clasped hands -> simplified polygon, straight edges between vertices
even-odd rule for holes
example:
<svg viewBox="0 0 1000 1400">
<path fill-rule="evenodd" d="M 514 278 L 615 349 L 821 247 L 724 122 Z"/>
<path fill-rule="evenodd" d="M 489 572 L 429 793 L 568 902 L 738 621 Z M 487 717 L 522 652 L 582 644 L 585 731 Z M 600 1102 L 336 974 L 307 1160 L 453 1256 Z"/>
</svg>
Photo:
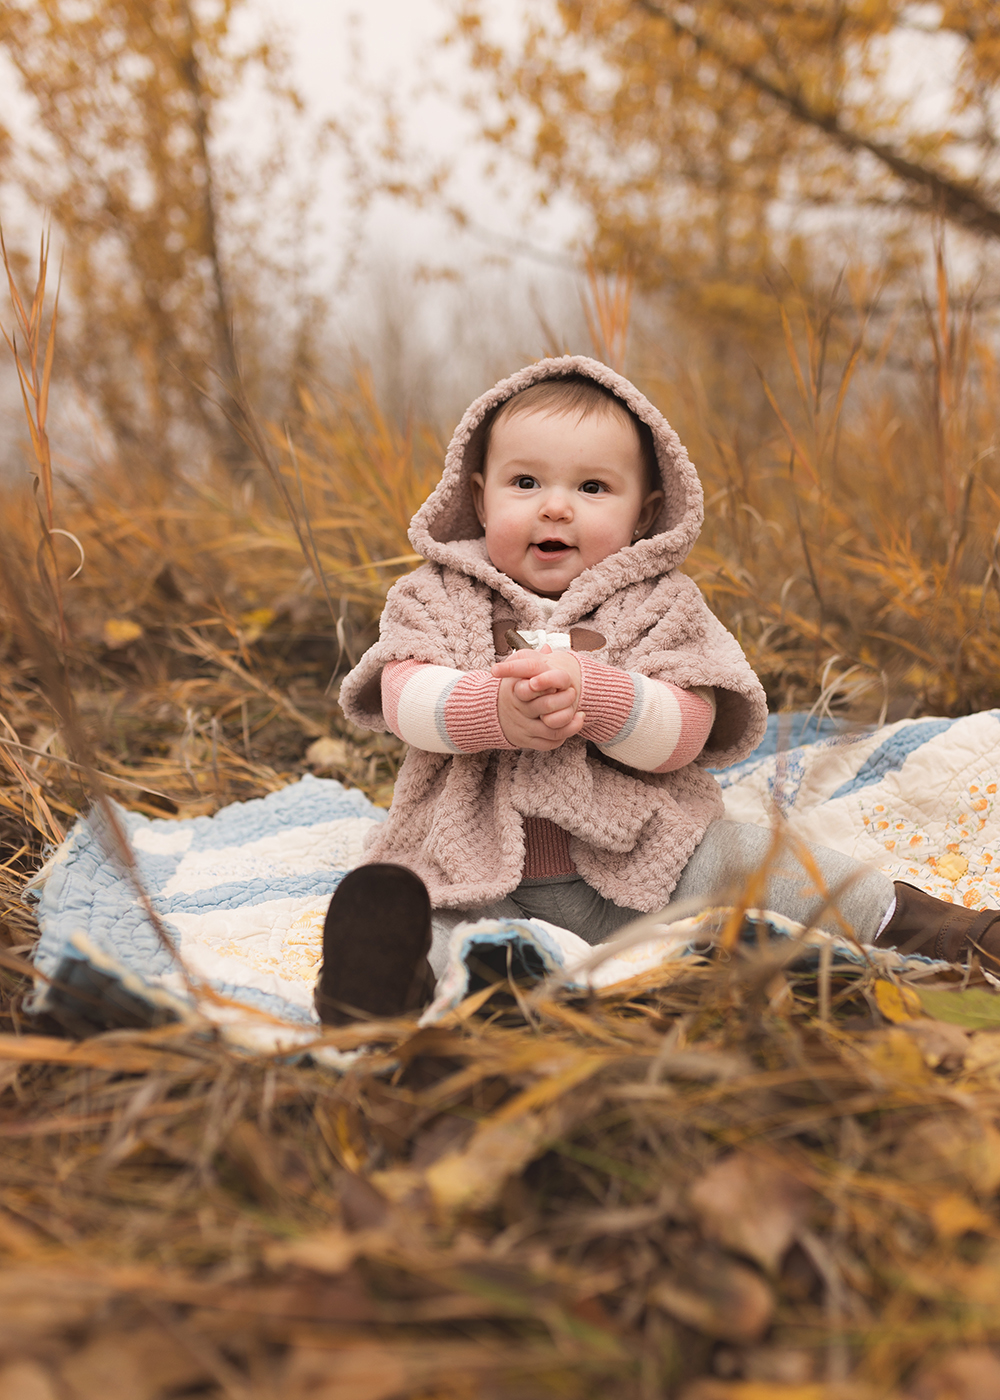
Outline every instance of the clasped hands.
<svg viewBox="0 0 1000 1400">
<path fill-rule="evenodd" d="M 554 651 L 546 644 L 538 650 L 520 650 L 492 665 L 491 674 L 501 680 L 498 701 L 498 718 L 505 737 L 515 748 L 548 751 L 557 748 L 583 728 L 586 715 L 578 708 L 582 689 L 582 672 L 578 659 L 569 651 Z"/>
</svg>

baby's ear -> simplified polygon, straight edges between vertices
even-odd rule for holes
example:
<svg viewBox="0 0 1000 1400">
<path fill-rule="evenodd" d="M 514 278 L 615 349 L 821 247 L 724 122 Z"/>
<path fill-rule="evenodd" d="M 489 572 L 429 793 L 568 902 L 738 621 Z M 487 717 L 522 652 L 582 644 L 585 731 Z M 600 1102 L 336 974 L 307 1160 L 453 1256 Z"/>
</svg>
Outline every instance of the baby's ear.
<svg viewBox="0 0 1000 1400">
<path fill-rule="evenodd" d="M 637 536 L 643 536 L 649 528 L 659 510 L 664 499 L 664 492 L 658 489 L 649 493 L 644 500 L 639 515 L 637 523 Z"/>
<path fill-rule="evenodd" d="M 483 472 L 476 471 L 470 474 L 470 486 L 474 508 L 480 524 L 485 527 L 485 482 Z"/>
</svg>

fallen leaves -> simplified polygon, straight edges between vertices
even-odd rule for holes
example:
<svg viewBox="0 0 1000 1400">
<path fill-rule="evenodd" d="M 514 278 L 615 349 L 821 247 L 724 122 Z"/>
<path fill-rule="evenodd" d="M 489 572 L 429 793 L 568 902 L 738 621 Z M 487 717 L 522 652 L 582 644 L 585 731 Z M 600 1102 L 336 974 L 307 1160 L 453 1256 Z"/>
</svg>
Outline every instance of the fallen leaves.
<svg viewBox="0 0 1000 1400">
<path fill-rule="evenodd" d="M 989 1233 L 993 1230 L 993 1220 L 982 1208 L 963 1195 L 953 1191 L 945 1191 L 934 1196 L 929 1203 L 929 1216 L 939 1238 L 946 1242 L 953 1240 L 970 1231 Z"/>
<path fill-rule="evenodd" d="M 51 1400 L 129 1389 L 142 1400 L 167 1400 L 167 1381 L 215 1400 L 276 1386 L 283 1399 L 491 1395 L 642 1398 L 636 1376 L 653 1376 L 664 1393 L 727 1397 L 905 1398 L 901 1386 L 926 1351 L 954 1345 L 954 1327 L 997 1343 L 999 1129 L 1000 1034 L 936 1021 L 904 995 L 882 1001 L 900 1019 L 848 1035 L 833 1014 L 818 1027 L 796 971 L 778 1012 L 748 994 L 730 965 L 699 964 L 667 986 L 566 1004 L 539 996 L 527 1028 L 513 1002 L 492 994 L 448 1028 L 417 1029 L 407 1020 L 336 1031 L 346 1045 L 377 1035 L 379 1050 L 341 1078 L 305 1061 L 242 1059 L 193 1026 L 105 1035 L 77 1044 L 42 1035 L 0 1037 L 0 1064 L 11 1071 L 0 1107 L 0 1256 L 0 1362 L 16 1385 Z M 824 1383 L 826 1339 L 836 1334 L 856 1378 L 837 1388 Z M 864 1375 L 870 1342 L 884 1385 Z M 101 1379 L 120 1352 L 116 1378 Z"/>
<path fill-rule="evenodd" d="M 567 1055 L 566 1063 L 558 1065 L 557 1072 L 536 1082 L 487 1120 L 462 1151 L 447 1153 L 429 1167 L 425 1174 L 427 1185 L 437 1206 L 451 1212 L 471 1207 L 482 1208 L 493 1203 L 509 1177 L 523 1169 L 545 1142 L 561 1137 L 569 1125 L 582 1115 L 581 1105 L 567 1095 L 599 1071 L 606 1063 L 605 1057 L 591 1054 Z"/>
<path fill-rule="evenodd" d="M 995 1400 L 1000 1394 L 1000 1359 L 988 1348 L 980 1346 L 954 1350 L 944 1356 L 921 1367 L 907 1389 L 906 1400 Z"/>
<path fill-rule="evenodd" d="M 905 1130 L 896 1143 L 895 1154 L 910 1182 L 925 1184 L 930 1191 L 957 1186 L 971 1191 L 984 1199 L 992 1196 L 1000 1185 L 1000 1134 L 986 1113 L 978 1115 L 954 1111 L 922 1119 Z"/>
<path fill-rule="evenodd" d="M 140 624 L 130 619 L 114 618 L 109 618 L 103 623 L 102 638 L 105 646 L 110 650 L 116 650 L 126 647 L 143 636 L 144 630 Z"/>
<path fill-rule="evenodd" d="M 60 1364 L 58 1374 L 73 1400 L 88 1400 L 95 1396 L 103 1400 L 154 1400 L 171 1390 L 183 1391 L 216 1379 L 211 1366 L 197 1350 L 185 1346 L 162 1325 L 149 1324 L 120 1331 L 109 1329 L 100 1333 Z"/>
<path fill-rule="evenodd" d="M 774 1315 L 775 1301 L 771 1288 L 755 1270 L 718 1251 L 703 1249 L 693 1254 L 682 1269 L 660 1278 L 649 1290 L 648 1299 L 679 1321 L 711 1338 L 743 1344 L 756 1341 L 765 1333 Z"/>
<path fill-rule="evenodd" d="M 305 754 L 305 763 L 316 773 L 337 773 L 342 774 L 350 771 L 354 764 L 356 752 L 345 740 L 324 736 L 313 741 L 307 748 Z"/>
<path fill-rule="evenodd" d="M 894 1027 L 859 1045 L 857 1051 L 875 1073 L 876 1082 L 885 1087 L 892 1086 L 903 1088 L 922 1088 L 933 1082 L 933 1075 L 926 1062 L 920 1047 L 902 1027 Z"/>
<path fill-rule="evenodd" d="M 970 987 L 963 990 L 947 988 L 928 987 L 918 989 L 917 994 L 924 1011 L 940 1021 L 972 1029 L 1000 1029 L 1000 997 L 993 990 L 982 987 Z"/>
<path fill-rule="evenodd" d="M 875 981 L 873 992 L 878 1009 L 887 1020 L 893 1023 L 906 1023 L 923 1014 L 923 1006 L 919 995 L 912 988 L 881 978 Z"/>
<path fill-rule="evenodd" d="M 689 1203 L 705 1237 L 753 1260 L 769 1273 L 774 1273 L 784 1255 L 808 1220 L 815 1194 L 784 1169 L 745 1153 L 735 1153 L 710 1168 L 688 1193 Z"/>
<path fill-rule="evenodd" d="M 1000 1082 L 1000 1032 L 984 1030 L 971 1032 L 966 1038 L 966 1046 L 962 1062 L 965 1070 L 969 1075 Z"/>
<path fill-rule="evenodd" d="M 952 1073 L 959 1071 L 966 1062 L 970 1051 L 970 1039 L 967 1033 L 959 1027 L 946 1022 L 924 1019 L 904 1023 L 903 1028 L 918 1045 L 928 1067 L 934 1070 L 940 1069 Z"/>
<path fill-rule="evenodd" d="M 298 1240 L 272 1246 L 265 1252 L 265 1259 L 271 1268 L 278 1271 L 289 1265 L 295 1265 L 317 1273 L 338 1276 L 344 1273 L 358 1257 L 373 1252 L 377 1258 L 389 1252 L 392 1241 L 391 1233 L 378 1229 L 349 1232 L 339 1229 L 325 1230 Z"/>
</svg>

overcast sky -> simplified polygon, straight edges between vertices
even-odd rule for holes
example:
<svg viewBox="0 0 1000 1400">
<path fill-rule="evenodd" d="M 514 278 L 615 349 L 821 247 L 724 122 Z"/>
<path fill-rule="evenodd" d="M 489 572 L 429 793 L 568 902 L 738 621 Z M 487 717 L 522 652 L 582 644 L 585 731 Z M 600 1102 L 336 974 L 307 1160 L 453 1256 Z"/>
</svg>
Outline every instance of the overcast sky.
<svg viewBox="0 0 1000 1400">
<path fill-rule="evenodd" d="M 496 153 L 476 144 L 474 118 L 460 106 L 460 92 L 472 81 L 460 47 L 441 47 L 453 7 L 449 0 L 255 0 L 250 14 L 270 15 L 282 29 L 293 54 L 294 74 L 314 118 L 348 119 L 360 144 L 375 138 L 375 127 L 354 119 L 374 106 L 370 93 L 379 88 L 390 90 L 404 118 L 404 140 L 431 159 L 449 161 L 455 172 L 450 192 L 475 219 L 479 231 L 462 235 L 444 214 L 383 200 L 367 215 L 359 259 L 334 295 L 335 321 L 342 340 L 354 343 L 379 372 L 391 379 L 393 358 L 428 375 L 436 359 L 443 384 L 386 385 L 388 390 L 435 403 L 442 413 L 457 412 L 484 376 L 502 374 L 549 349 L 541 321 L 569 344 L 580 332 L 579 295 L 570 247 L 580 221 L 570 204 L 555 202 L 543 212 L 532 204 L 528 179 L 513 163 L 506 171 L 505 192 L 482 174 L 484 163 Z M 343 266 L 344 231 L 349 219 L 343 164 L 332 158 L 321 169 L 318 212 L 324 227 L 321 261 L 326 286 L 334 284 Z M 489 15 L 493 32 L 514 41 L 519 30 L 524 0 L 491 0 Z M 415 268 L 457 271 L 459 281 L 426 282 Z"/>
<path fill-rule="evenodd" d="M 450 24 L 452 0 L 271 0 L 253 0 L 249 12 L 271 16 L 286 37 L 293 54 L 294 75 L 314 117 L 347 120 L 362 145 L 375 136 L 375 127 L 357 125 L 358 113 L 374 111 L 374 90 L 389 91 L 404 118 L 404 140 L 431 159 L 448 161 L 456 169 L 455 193 L 499 239 L 532 236 L 556 255 L 571 236 L 576 221 L 568 208 L 558 209 L 541 219 L 530 209 L 527 196 L 518 194 L 519 175 L 513 174 L 513 190 L 505 199 L 479 175 L 488 153 L 476 145 L 474 119 L 461 108 L 460 91 L 471 82 L 461 49 L 440 43 Z M 445 220 L 394 206 L 380 206 L 370 220 L 369 237 L 376 245 L 407 249 L 412 257 L 442 260 L 475 257 L 477 242 L 459 239 Z M 324 169 L 320 202 L 323 217 L 334 226 L 342 215 L 344 193 L 341 167 L 332 159 Z M 490 25 L 508 40 L 517 37 L 523 0 L 491 0 Z M 441 94 L 430 90 L 434 82 L 445 85 Z"/>
</svg>

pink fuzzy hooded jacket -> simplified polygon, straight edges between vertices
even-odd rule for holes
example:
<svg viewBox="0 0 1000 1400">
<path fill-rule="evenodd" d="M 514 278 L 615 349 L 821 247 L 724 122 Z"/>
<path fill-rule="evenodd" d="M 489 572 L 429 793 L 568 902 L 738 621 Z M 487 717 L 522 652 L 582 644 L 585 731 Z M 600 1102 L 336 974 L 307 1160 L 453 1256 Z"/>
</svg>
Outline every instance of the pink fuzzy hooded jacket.
<svg viewBox="0 0 1000 1400">
<path fill-rule="evenodd" d="M 570 833 L 570 853 L 580 875 L 603 896 L 625 907 L 651 912 L 663 906 L 709 823 L 724 813 L 720 789 L 706 767 L 724 767 L 748 755 L 765 732 L 766 704 L 762 689 L 736 641 L 710 612 L 696 585 L 678 570 L 699 533 L 704 513 L 700 480 L 674 430 L 632 383 L 591 358 L 570 356 L 541 360 L 503 381 L 473 403 L 454 432 L 441 481 L 410 523 L 412 547 L 429 561 L 391 587 L 381 619 L 380 638 L 343 682 L 339 698 L 345 714 L 358 725 L 385 732 L 380 685 L 382 669 L 392 660 L 416 660 L 466 671 L 487 670 L 507 649 L 502 633 L 509 627 L 571 632 L 574 648 L 592 652 L 595 660 L 688 688 L 714 686 L 718 712 L 708 743 L 694 763 L 668 773 L 642 773 L 613 761 L 579 736 L 551 752 L 499 750 L 453 755 L 410 749 L 400 772 L 390 813 L 366 853 L 366 862 L 389 861 L 410 867 L 425 881 L 434 907 L 468 909 L 496 901 L 520 884 L 525 855 L 524 817 L 545 818 Z M 663 506 L 646 535 L 577 576 L 546 619 L 540 599 L 493 567 L 472 502 L 469 475 L 481 467 L 486 421 L 504 400 L 544 379 L 570 375 L 588 376 L 618 396 L 652 431 L 664 492 Z"/>
</svg>

